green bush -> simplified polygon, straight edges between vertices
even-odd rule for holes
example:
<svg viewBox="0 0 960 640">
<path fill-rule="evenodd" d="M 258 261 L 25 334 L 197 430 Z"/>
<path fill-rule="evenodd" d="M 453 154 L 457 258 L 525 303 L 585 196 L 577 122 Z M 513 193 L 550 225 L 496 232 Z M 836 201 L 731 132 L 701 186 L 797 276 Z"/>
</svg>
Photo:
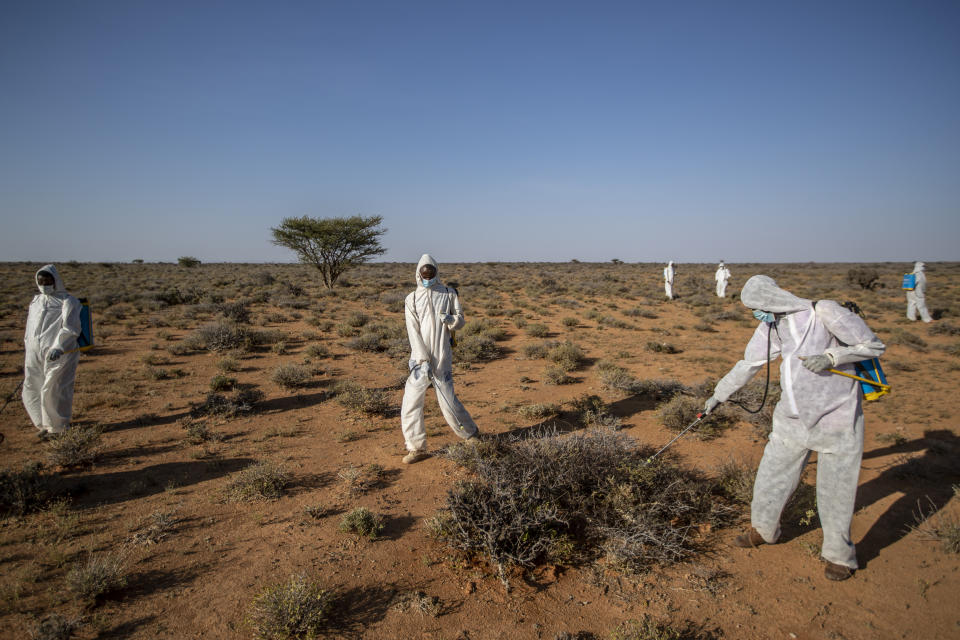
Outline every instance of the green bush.
<svg viewBox="0 0 960 640">
<path fill-rule="evenodd" d="M 384 524 L 382 516 L 374 513 L 364 507 L 359 507 L 350 511 L 343 516 L 339 525 L 339 530 L 343 532 L 357 534 L 355 535 L 376 539 L 384 528 Z"/>
<path fill-rule="evenodd" d="M 237 385 L 237 380 L 238 379 L 221 374 L 217 374 L 210 380 L 210 390 L 216 392 L 228 391 L 233 389 Z"/>
</svg>

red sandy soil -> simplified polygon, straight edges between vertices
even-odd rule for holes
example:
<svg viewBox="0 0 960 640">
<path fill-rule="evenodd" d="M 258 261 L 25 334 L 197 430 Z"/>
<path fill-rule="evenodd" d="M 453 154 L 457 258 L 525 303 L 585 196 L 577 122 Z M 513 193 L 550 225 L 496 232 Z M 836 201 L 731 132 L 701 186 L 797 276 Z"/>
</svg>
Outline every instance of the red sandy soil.
<svg viewBox="0 0 960 640">
<path fill-rule="evenodd" d="M 268 381 L 269 373 L 280 362 L 301 362 L 305 342 L 292 340 L 285 356 L 262 351 L 242 360 L 238 381 L 257 385 L 268 394 L 260 412 L 216 425 L 225 440 L 204 446 L 187 444 L 178 421 L 202 398 L 219 356 L 204 354 L 175 357 L 162 366 L 187 370 L 186 378 L 156 381 L 144 376 L 142 358 L 158 340 L 154 329 L 114 335 L 81 361 L 78 377 L 78 407 L 100 392 L 133 397 L 130 406 L 99 405 L 79 413 L 78 424 L 103 424 L 105 449 L 94 467 L 62 473 L 72 487 L 74 520 L 58 533 L 56 515 L 46 512 L 0 521 L 0 576 L 5 586 L 0 637 L 24 637 L 33 620 L 53 611 L 85 616 L 78 638 L 250 638 L 244 612 L 262 588 L 303 572 L 344 593 L 331 637 L 378 639 L 421 638 L 447 639 L 552 638 L 559 632 L 587 632 L 606 638 L 622 621 L 647 615 L 679 626 L 686 621 L 728 638 L 960 638 L 960 558 L 910 528 L 919 509 L 957 518 L 957 425 L 953 403 L 960 384 L 956 358 L 937 349 L 957 339 L 928 336 L 919 325 L 906 325 L 893 310 L 872 314 L 873 328 L 897 325 L 924 337 L 931 349 L 922 352 L 891 344 L 884 361 L 913 363 L 915 370 L 889 371 L 895 392 L 865 407 L 867 436 L 853 535 L 862 569 L 842 584 L 826 581 L 817 553 L 822 536 L 816 527 L 787 526 L 781 543 L 747 551 L 729 546 L 742 525 L 709 533 L 710 550 L 684 563 L 634 577 L 591 567 L 540 567 L 531 572 L 513 571 L 509 593 L 484 561 L 465 564 L 427 534 L 422 524 L 444 504 L 446 492 L 463 471 L 439 455 L 409 467 L 399 461 L 404 452 L 398 418 L 356 416 L 323 394 L 329 381 L 348 378 L 370 387 L 391 384 L 402 372 L 383 355 L 352 353 L 334 333 L 327 336 L 333 359 L 319 361 L 328 372 L 300 394 L 283 391 Z M 592 320 L 571 331 L 561 326 L 564 308 L 534 321 L 548 323 L 553 337 L 574 339 L 592 359 L 614 357 L 637 378 L 671 378 L 690 383 L 721 375 L 740 357 L 753 322 L 723 321 L 717 333 L 698 333 L 693 310 L 677 301 L 654 304 L 658 319 L 627 318 L 637 329 L 598 328 Z M 522 359 L 520 348 L 533 340 L 501 318 L 508 333 L 506 358 L 455 370 L 458 394 L 487 434 L 529 426 L 515 414 L 517 405 L 562 401 L 593 392 L 611 403 L 630 437 L 653 446 L 674 436 L 659 424 L 653 407 L 603 390 L 591 366 L 574 373 L 577 383 L 555 387 L 542 383 L 544 361 Z M 128 586 L 87 609 L 73 600 L 64 585 L 64 574 L 89 551 L 116 551 L 128 549 Z M 684 464 L 710 473 L 732 457 L 756 464 L 765 442 L 753 426 L 741 422 L 714 441 L 683 438 L 674 447 Z M 226 503 L 221 491 L 232 475 L 253 461 L 278 460 L 297 476 L 293 488 L 277 501 Z M 12 402 L 2 417 L 1 465 L 7 468 L 44 457 L 21 405 Z M 379 540 L 358 539 L 337 529 L 342 512 L 363 505 L 387 518 Z M 133 533 L 157 510 L 174 511 L 179 522 L 168 537 L 153 545 L 129 545 Z M 336 474 L 346 466 L 377 463 L 386 469 L 380 487 L 352 495 Z M 443 610 L 435 617 L 395 608 L 396 597 L 413 589 L 438 598 Z M 428 396 L 429 447 L 435 452 L 457 439 L 442 423 L 433 394 Z M 954 462 L 952 470 L 925 479 L 904 473 L 906 459 L 932 460 L 937 455 Z M 1 351 L 5 389 L 15 387 L 20 346 L 7 341 Z M 679 354 L 655 354 L 643 348 L 652 339 L 669 340 L 684 350 Z M 301 321 L 278 325 L 293 336 L 311 328 Z M 304 512 L 311 505 L 328 506 L 330 514 L 315 520 Z M 904 437 L 898 446 L 876 438 L 892 432 Z M 724 307 L 749 317 L 749 311 L 729 299 Z M 806 474 L 807 483 L 815 478 L 815 455 Z M 173 329 L 171 340 L 190 332 Z M 402 390 L 390 396 L 398 406 Z"/>
</svg>

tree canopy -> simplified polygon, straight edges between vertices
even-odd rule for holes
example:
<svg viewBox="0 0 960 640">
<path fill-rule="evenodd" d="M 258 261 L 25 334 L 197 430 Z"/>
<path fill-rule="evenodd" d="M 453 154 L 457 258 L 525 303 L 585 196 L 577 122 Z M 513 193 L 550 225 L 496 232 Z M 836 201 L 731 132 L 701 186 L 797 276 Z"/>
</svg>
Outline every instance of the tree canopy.
<svg viewBox="0 0 960 640">
<path fill-rule="evenodd" d="M 380 245 L 379 239 L 387 230 L 380 227 L 382 216 L 365 217 L 356 215 L 349 217 L 313 218 L 307 216 L 284 218 L 279 226 L 271 229 L 273 236 L 273 244 L 286 247 L 296 252 L 301 263 L 316 265 L 322 275 L 324 284 L 329 290 L 345 270 L 368 261 L 372 257 L 385 253 L 385 249 Z"/>
</svg>

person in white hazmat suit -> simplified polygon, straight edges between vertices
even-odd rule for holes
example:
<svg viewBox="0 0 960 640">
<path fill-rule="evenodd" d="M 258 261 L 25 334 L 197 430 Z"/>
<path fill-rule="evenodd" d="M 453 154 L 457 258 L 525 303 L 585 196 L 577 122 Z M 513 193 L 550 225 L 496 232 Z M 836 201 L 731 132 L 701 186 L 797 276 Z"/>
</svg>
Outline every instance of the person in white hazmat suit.
<svg viewBox="0 0 960 640">
<path fill-rule="evenodd" d="M 721 261 L 715 274 L 716 286 L 716 295 L 721 298 L 725 298 L 728 282 L 731 276 L 731 272 L 725 265 L 723 261 Z"/>
<path fill-rule="evenodd" d="M 675 272 L 674 262 L 670 261 L 663 271 L 664 278 L 665 292 L 668 299 L 673 299 L 673 288 Z"/>
<path fill-rule="evenodd" d="M 466 324 L 456 290 L 439 283 L 437 262 L 428 254 L 424 254 L 419 260 L 415 276 L 417 288 L 405 298 L 405 319 L 411 350 L 409 363 L 410 373 L 406 382 L 401 409 L 402 429 L 408 454 L 403 458 L 403 463 L 414 463 L 427 457 L 423 408 L 426 391 L 431 384 L 435 387 L 439 406 L 446 421 L 459 437 L 466 440 L 478 437 L 477 426 L 454 392 L 452 376 L 452 358 L 451 333 Z"/>
<path fill-rule="evenodd" d="M 64 284 L 54 265 L 48 264 L 36 272 L 35 281 L 40 291 L 33 299 L 29 307 L 25 335 L 25 359 L 22 398 L 30 419 L 38 430 L 40 438 L 65 431 L 70 425 L 75 376 L 79 357 L 77 338 L 81 333 L 81 302 L 66 291 Z"/>
<path fill-rule="evenodd" d="M 744 357 L 718 382 L 704 409 L 707 414 L 748 382 L 767 362 L 768 343 L 770 360 L 782 357 L 780 371 L 781 397 L 773 413 L 772 430 L 757 471 L 751 508 L 751 530 L 735 539 L 734 545 L 747 548 L 778 541 L 781 512 L 796 488 L 811 451 L 818 452 L 816 488 L 818 509 L 823 531 L 822 557 L 826 562 L 825 576 L 833 581 L 847 579 L 858 566 L 855 550 L 850 534 L 863 447 L 864 427 L 859 382 L 827 372 L 830 368 L 854 374 L 852 363 L 882 355 L 886 348 L 859 316 L 831 300 L 812 302 L 780 289 L 770 276 L 755 275 L 747 281 L 741 292 L 741 300 L 761 322 L 746 347 Z"/>
<path fill-rule="evenodd" d="M 907 309 L 906 313 L 907 317 L 910 321 L 916 321 L 918 312 L 922 321 L 926 323 L 930 323 L 932 318 L 925 304 L 925 289 L 926 285 L 925 270 L 925 263 L 919 261 L 915 263 L 913 273 L 915 276 L 915 289 L 906 291 L 907 305 Z"/>
</svg>

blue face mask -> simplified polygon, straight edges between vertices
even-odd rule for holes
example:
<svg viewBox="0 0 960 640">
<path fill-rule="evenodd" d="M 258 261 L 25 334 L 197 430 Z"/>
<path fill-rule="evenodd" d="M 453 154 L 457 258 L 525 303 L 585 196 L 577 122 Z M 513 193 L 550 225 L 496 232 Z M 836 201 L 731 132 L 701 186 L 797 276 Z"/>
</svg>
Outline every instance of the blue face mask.
<svg viewBox="0 0 960 640">
<path fill-rule="evenodd" d="M 753 315 L 757 320 L 771 324 L 775 322 L 775 317 L 773 313 L 760 310 L 753 310 Z"/>
<path fill-rule="evenodd" d="M 435 277 L 428 280 L 421 277 L 421 284 L 426 288 L 432 287 L 437 281 L 437 278 Z"/>
</svg>

